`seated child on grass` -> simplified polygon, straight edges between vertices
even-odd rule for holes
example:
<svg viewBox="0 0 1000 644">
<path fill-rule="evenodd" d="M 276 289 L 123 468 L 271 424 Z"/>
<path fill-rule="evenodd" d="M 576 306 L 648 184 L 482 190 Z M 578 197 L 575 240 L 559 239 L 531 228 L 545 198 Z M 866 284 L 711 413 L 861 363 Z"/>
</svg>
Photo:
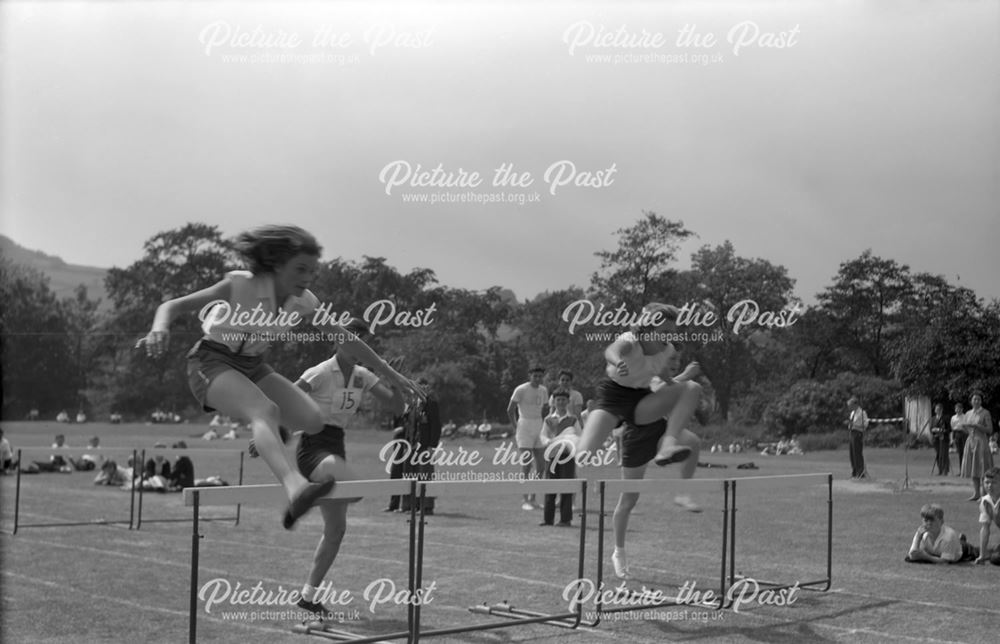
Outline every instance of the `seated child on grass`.
<svg viewBox="0 0 1000 644">
<path fill-rule="evenodd" d="M 980 555 L 976 560 L 976 564 L 983 564 L 988 560 L 995 565 L 1000 565 L 1000 543 L 991 550 L 989 544 L 991 528 L 994 524 L 1000 528 L 1000 467 L 992 467 L 983 474 L 983 486 L 984 494 L 979 501 L 980 515 L 979 519 L 980 527 Z"/>
<path fill-rule="evenodd" d="M 920 513 L 924 523 L 917 529 L 905 561 L 911 563 L 955 563 L 975 559 L 978 555 L 978 550 L 965 542 L 965 537 L 949 526 L 945 525 L 943 509 L 938 504 L 927 504 L 922 507 Z"/>
</svg>

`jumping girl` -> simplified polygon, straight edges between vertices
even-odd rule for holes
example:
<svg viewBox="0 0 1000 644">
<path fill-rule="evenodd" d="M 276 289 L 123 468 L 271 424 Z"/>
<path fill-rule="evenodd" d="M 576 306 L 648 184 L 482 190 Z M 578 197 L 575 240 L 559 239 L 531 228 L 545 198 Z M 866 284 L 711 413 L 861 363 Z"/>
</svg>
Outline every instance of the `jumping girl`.
<svg viewBox="0 0 1000 644">
<path fill-rule="evenodd" d="M 290 463 L 279 438 L 279 424 L 312 435 L 324 429 L 318 404 L 264 361 L 264 354 L 274 336 L 288 331 L 311 315 L 320 302 L 308 288 L 316 275 L 321 248 L 311 234 L 295 226 L 264 226 L 238 235 L 235 246 L 251 270 L 228 272 L 224 279 L 209 288 L 164 302 L 157 309 L 151 332 L 141 341 L 150 356 L 160 356 L 167 346 L 170 323 L 181 314 L 199 310 L 204 334 L 188 354 L 189 387 L 204 409 L 249 422 L 258 451 L 285 489 L 289 500 L 282 523 L 287 530 L 320 498 L 332 491 L 335 479 L 313 484 Z M 353 334 L 337 325 L 328 329 L 338 352 L 372 366 L 377 375 L 406 393 L 420 394 L 418 387 L 398 373 Z M 336 473 L 347 477 L 346 467 Z"/>
<path fill-rule="evenodd" d="M 617 338 L 605 351 L 607 377 L 598 382 L 595 408 L 588 416 L 578 448 L 581 454 L 591 454 L 602 445 L 610 432 L 623 422 L 641 429 L 645 426 L 667 419 L 666 433 L 653 460 L 659 466 L 686 460 L 693 450 L 679 441 L 699 403 L 702 389 L 696 382 L 671 380 L 655 392 L 650 389 L 652 379 L 664 372 L 675 350 L 668 338 L 676 331 L 677 307 L 652 302 L 643 309 L 645 323 L 637 326 Z"/>
</svg>

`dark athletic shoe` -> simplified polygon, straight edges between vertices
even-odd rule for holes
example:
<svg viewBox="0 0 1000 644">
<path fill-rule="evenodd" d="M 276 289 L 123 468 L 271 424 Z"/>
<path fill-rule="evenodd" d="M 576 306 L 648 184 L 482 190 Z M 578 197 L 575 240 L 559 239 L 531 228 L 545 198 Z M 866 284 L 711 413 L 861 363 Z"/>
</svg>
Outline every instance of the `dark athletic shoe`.
<svg viewBox="0 0 1000 644">
<path fill-rule="evenodd" d="M 286 530 L 290 530 L 299 519 L 315 504 L 317 500 L 325 496 L 331 492 L 335 485 L 335 481 L 331 480 L 323 483 L 308 483 L 289 503 L 286 509 L 283 519 L 283 526 Z"/>
<path fill-rule="evenodd" d="M 654 459 L 655 464 L 662 467 L 672 463 L 681 462 L 687 459 L 691 452 L 689 447 L 681 445 L 677 445 L 676 447 L 665 450 L 661 450 Z"/>
</svg>

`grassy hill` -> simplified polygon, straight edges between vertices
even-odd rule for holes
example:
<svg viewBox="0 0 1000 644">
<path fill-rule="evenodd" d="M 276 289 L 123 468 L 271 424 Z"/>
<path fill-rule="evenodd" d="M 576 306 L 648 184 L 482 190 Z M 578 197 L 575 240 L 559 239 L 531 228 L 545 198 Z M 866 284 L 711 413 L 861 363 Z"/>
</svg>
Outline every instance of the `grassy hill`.
<svg viewBox="0 0 1000 644">
<path fill-rule="evenodd" d="M 35 269 L 49 278 L 51 290 L 59 297 L 72 297 L 77 286 L 82 284 L 86 287 L 89 299 L 101 299 L 103 310 L 110 305 L 104 286 L 104 280 L 108 269 L 69 264 L 60 258 L 22 247 L 8 237 L 0 235 L 0 255 L 15 264 Z"/>
</svg>

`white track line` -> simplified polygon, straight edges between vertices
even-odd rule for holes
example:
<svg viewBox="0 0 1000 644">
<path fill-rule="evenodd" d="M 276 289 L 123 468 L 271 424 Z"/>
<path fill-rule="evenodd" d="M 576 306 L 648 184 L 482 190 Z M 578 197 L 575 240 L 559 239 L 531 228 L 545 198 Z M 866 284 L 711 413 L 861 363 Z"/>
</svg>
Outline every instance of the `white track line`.
<svg viewBox="0 0 1000 644">
<path fill-rule="evenodd" d="M 98 594 L 76 588 L 62 582 L 58 583 L 7 571 L 3 571 L 3 575 L 29 583 L 57 589 L 70 591 L 78 596 L 90 599 L 100 599 L 112 603 L 123 605 L 130 608 L 166 614 L 173 616 L 188 618 L 189 612 L 148 605 L 116 597 Z M 265 632 L 272 635 L 279 632 L 286 633 L 285 629 L 269 628 L 264 626 L 236 621 L 214 620 L 227 625 L 233 625 L 256 631 Z"/>
<path fill-rule="evenodd" d="M 923 642 L 932 642 L 936 644 L 963 644 L 959 641 L 941 640 L 924 637 L 916 637 L 867 629 L 849 628 L 820 623 L 816 620 L 826 619 L 821 616 L 787 623 L 796 624 L 806 621 L 816 627 L 849 634 L 861 634 Z M 973 612 L 1000 613 L 999 611 L 917 601 L 878 595 L 869 595 L 840 590 L 831 590 L 830 593 L 893 601 L 949 610 L 960 609 Z M 91 552 L 98 552 L 113 556 L 144 560 L 171 567 L 189 568 L 188 565 L 137 555 L 89 547 L 32 540 L 36 543 Z M 175 615 L 189 616 L 188 612 L 136 604 L 125 600 L 91 594 L 87 596 L 104 598 L 114 602 Z M 5 571 L 3 574 L 35 582 L 44 585 L 49 585 L 61 588 L 67 588 L 67 586 Z M 558 584 L 552 584 L 505 575 L 491 575 L 512 580 L 551 586 L 559 588 Z M 224 622 L 238 624 L 245 627 L 272 633 L 280 630 L 236 622 Z M 752 617 L 761 621 L 775 619 L 771 616 L 742 612 L 743 617 Z M 277 546 L 265 546 L 269 548 L 306 553 L 310 551 Z M 268 578 L 256 577 L 262 581 L 281 584 L 290 583 Z M 781 623 L 769 622 L 768 627 L 781 626 Z M 216 573 L 231 574 L 226 571 L 214 569 Z M 213 571 L 213 569 L 200 567 L 200 570 Z M 464 572 L 479 573 L 483 571 L 476 570 Z M 604 631 L 593 631 L 604 635 Z M 244 545 L 236 542 L 229 542 Z"/>
</svg>

